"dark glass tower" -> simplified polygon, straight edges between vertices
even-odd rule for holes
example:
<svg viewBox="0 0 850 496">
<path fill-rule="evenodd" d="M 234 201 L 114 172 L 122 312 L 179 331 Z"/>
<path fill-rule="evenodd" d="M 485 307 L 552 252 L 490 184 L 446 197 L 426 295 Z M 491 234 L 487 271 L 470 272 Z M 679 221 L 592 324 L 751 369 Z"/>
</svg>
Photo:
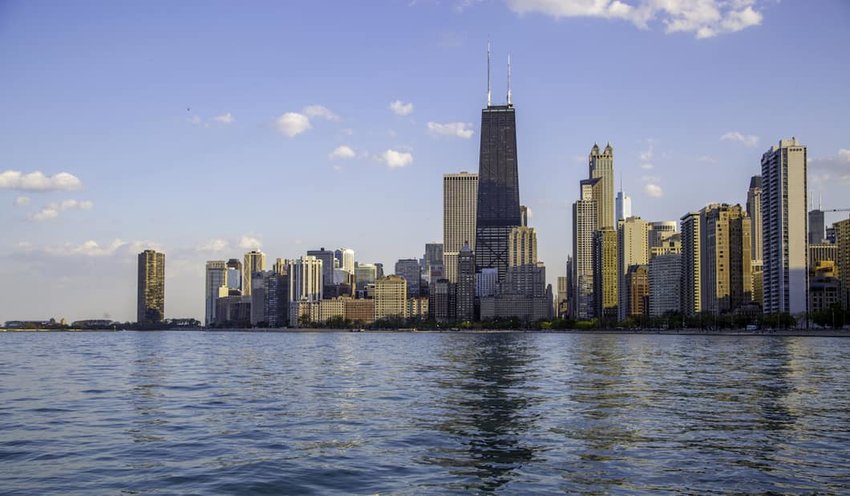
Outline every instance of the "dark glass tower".
<svg viewBox="0 0 850 496">
<path fill-rule="evenodd" d="M 515 110 L 509 101 L 507 105 L 489 105 L 482 112 L 477 208 L 475 257 L 476 261 L 476 271 L 480 272 L 482 268 L 497 268 L 500 283 L 504 280 L 508 264 L 508 238 L 511 228 L 521 225 L 517 164 L 516 129 Z"/>
</svg>

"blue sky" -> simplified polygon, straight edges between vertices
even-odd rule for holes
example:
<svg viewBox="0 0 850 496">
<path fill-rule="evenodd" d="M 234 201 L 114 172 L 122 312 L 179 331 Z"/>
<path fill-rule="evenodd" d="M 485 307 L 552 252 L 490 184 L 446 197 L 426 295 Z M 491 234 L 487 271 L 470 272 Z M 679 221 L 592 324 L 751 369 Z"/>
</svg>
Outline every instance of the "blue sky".
<svg viewBox="0 0 850 496">
<path fill-rule="evenodd" d="M 586 157 L 595 141 L 614 145 L 616 173 L 633 199 L 633 213 L 649 220 L 673 220 L 712 201 L 744 203 L 750 175 L 758 174 L 760 155 L 781 138 L 795 136 L 809 147 L 809 191 L 829 208 L 850 207 L 850 3 L 840 0 L 814 2 L 765 0 L 605 0 L 379 1 L 169 2 L 0 2 L 0 274 L 7 283 L 0 290 L 0 320 L 60 317 L 134 319 L 137 252 L 148 246 L 165 250 L 167 259 L 166 316 L 203 317 L 203 261 L 235 257 L 258 245 L 272 259 L 296 257 L 313 248 L 353 247 L 359 261 L 392 264 L 398 259 L 422 255 L 425 242 L 441 240 L 441 174 L 477 170 L 480 111 L 486 102 L 486 43 L 492 40 L 494 101 L 504 101 L 506 58 L 513 60 L 513 101 L 517 109 L 521 202 L 529 206 L 550 282 L 560 275 L 571 245 L 570 205 L 578 196 L 578 181 L 587 175 Z"/>
</svg>

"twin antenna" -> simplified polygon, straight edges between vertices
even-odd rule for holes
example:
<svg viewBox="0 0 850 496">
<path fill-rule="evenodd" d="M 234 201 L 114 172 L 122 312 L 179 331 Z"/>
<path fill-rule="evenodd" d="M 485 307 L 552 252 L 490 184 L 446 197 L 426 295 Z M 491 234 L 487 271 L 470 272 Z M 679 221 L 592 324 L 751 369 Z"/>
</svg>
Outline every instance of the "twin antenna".
<svg viewBox="0 0 850 496">
<path fill-rule="evenodd" d="M 491 88 L 491 48 L 490 43 L 488 40 L 487 51 L 487 105 L 488 107 L 492 105 Z M 508 57 L 507 76 L 507 105 L 512 106 L 511 95 L 511 58 L 509 53 Z"/>
</svg>

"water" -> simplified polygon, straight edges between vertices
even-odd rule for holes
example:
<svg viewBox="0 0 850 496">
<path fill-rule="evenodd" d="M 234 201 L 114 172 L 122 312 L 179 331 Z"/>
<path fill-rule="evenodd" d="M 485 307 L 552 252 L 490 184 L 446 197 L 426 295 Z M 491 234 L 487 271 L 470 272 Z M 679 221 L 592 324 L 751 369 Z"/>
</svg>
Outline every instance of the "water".
<svg viewBox="0 0 850 496">
<path fill-rule="evenodd" d="M 838 338 L 662 336 L 656 335 L 283 333 L 124 332 L 120 333 L 0 333 L 0 494 L 292 494 L 589 493 L 753 493 L 850 492 L 850 341 Z"/>
</svg>

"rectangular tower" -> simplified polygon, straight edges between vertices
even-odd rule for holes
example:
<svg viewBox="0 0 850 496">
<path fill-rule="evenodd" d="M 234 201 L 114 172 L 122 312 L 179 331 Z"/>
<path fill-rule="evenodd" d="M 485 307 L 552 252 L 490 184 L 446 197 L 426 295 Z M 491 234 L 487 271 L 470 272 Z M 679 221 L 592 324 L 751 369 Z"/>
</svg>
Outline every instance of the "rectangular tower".
<svg viewBox="0 0 850 496">
<path fill-rule="evenodd" d="M 793 138 L 782 140 L 763 155 L 761 162 L 762 168 L 762 195 L 761 208 L 763 232 L 763 286 L 764 312 L 768 314 L 782 312 L 796 314 L 807 311 L 808 296 L 807 243 L 807 148 Z"/>
<path fill-rule="evenodd" d="M 639 217 L 632 216 L 618 223 L 618 241 L 618 318 L 623 321 L 630 313 L 630 304 L 634 298 L 629 292 L 631 288 L 627 284 L 626 277 L 630 272 L 631 267 L 637 265 L 646 266 L 649 261 L 649 224 Z M 635 272 L 637 278 L 644 277 L 645 267 L 643 271 Z"/>
<path fill-rule="evenodd" d="M 482 112 L 476 220 L 476 238 L 474 247 L 477 273 L 484 268 L 497 268 L 499 282 L 504 280 L 508 264 L 508 238 L 511 228 L 521 225 L 518 179 L 515 108 L 509 103 L 505 105 L 489 105 Z"/>
<path fill-rule="evenodd" d="M 595 315 L 594 306 L 594 298 L 593 243 L 593 234 L 597 229 L 597 205 L 593 198 L 593 185 L 596 180 L 583 180 L 581 184 L 581 198 L 573 204 L 573 250 L 572 279 L 574 285 L 572 309 L 573 319 L 589 319 Z"/>
<path fill-rule="evenodd" d="M 597 201 L 597 225 L 599 229 L 607 227 L 616 227 L 615 210 L 614 186 L 613 149 L 609 143 L 601 153 L 598 145 L 594 144 L 590 154 L 588 163 L 589 175 L 591 179 L 600 178 L 600 184 L 599 191 L 593 196 Z"/>
<path fill-rule="evenodd" d="M 443 178 L 443 257 L 444 277 L 453 283 L 457 282 L 457 260 L 458 254 L 465 242 L 468 242 L 472 250 L 475 251 L 476 225 L 476 216 L 478 196 L 478 175 L 465 172 L 454 174 L 445 174 Z"/>
<path fill-rule="evenodd" d="M 138 255 L 138 281 L 137 304 L 137 323 L 154 323 L 162 321 L 164 317 L 165 254 L 151 250 L 146 250 Z"/>
<path fill-rule="evenodd" d="M 210 326 L 215 322 L 216 312 L 216 301 L 218 298 L 220 288 L 227 285 L 227 268 L 225 260 L 219 260 L 215 261 L 206 261 L 205 307 L 205 325 Z"/>
</svg>

